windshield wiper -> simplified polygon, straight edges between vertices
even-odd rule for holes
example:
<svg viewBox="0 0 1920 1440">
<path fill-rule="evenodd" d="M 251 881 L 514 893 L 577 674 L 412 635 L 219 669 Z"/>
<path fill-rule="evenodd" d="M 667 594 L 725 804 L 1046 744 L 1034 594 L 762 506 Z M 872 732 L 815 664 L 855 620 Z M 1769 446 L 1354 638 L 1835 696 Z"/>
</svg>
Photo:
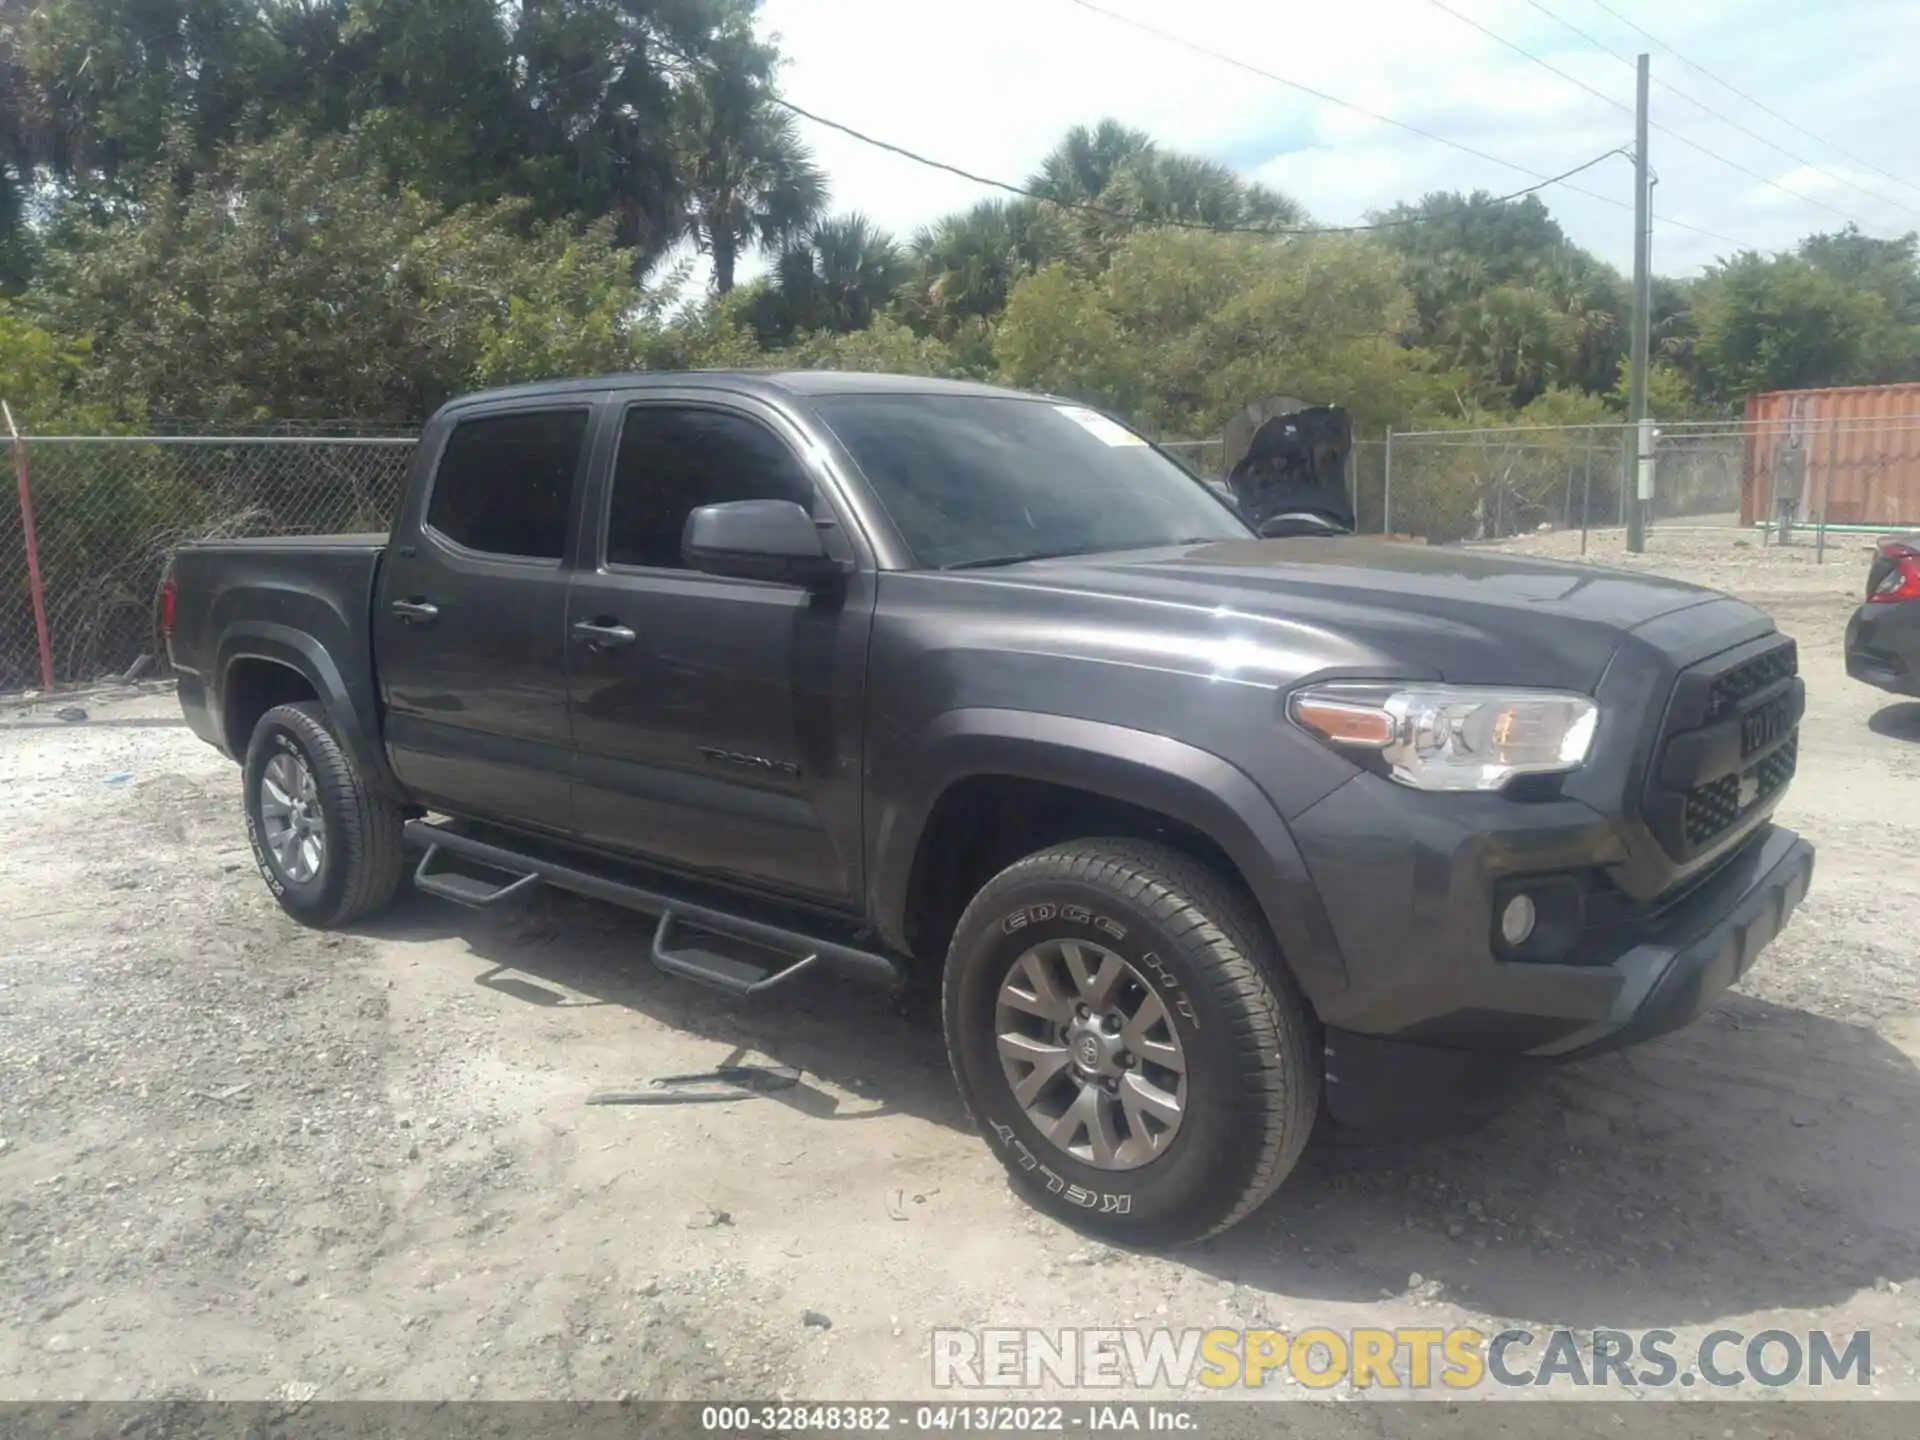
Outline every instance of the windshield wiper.
<svg viewBox="0 0 1920 1440">
<path fill-rule="evenodd" d="M 1063 558 L 1100 553 L 1115 553 L 1137 550 L 1220 543 L 1228 537 L 1199 536 L 1148 540 L 1129 543 L 1107 544 L 966 559 L 943 565 L 940 569 L 949 571 L 996 567 L 1029 561 Z"/>
<path fill-rule="evenodd" d="M 942 565 L 940 569 L 950 571 L 997 567 L 1029 561 L 1072 557 L 1120 547 L 1101 545 L 1074 547 L 1014 554 L 971 558 Z"/>
</svg>

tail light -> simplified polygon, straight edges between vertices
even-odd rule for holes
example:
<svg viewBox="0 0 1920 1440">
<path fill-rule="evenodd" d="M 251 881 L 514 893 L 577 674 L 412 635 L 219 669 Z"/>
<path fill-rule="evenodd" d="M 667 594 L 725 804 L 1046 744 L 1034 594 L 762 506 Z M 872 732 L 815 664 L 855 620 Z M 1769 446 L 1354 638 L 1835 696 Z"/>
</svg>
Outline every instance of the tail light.
<svg viewBox="0 0 1920 1440">
<path fill-rule="evenodd" d="M 1892 564 L 1868 597 L 1868 603 L 1889 603 L 1920 600 L 1920 551 L 1901 541 L 1883 539 L 1878 548 L 1880 556 Z"/>
<path fill-rule="evenodd" d="M 158 596 L 158 615 L 160 632 L 163 640 L 171 640 L 174 631 L 176 607 L 176 582 L 170 570 L 162 580 Z"/>
</svg>

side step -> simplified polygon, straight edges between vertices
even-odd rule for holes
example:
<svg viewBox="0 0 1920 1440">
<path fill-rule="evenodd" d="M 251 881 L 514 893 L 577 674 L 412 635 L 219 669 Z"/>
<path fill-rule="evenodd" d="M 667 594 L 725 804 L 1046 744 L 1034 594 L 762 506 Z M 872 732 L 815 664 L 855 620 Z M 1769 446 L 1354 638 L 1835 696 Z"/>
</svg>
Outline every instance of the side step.
<svg viewBox="0 0 1920 1440">
<path fill-rule="evenodd" d="M 662 971 L 742 997 L 758 995 L 792 979 L 814 966 L 821 958 L 817 949 L 800 956 L 780 953 L 750 941 L 727 947 L 724 933 L 716 934 L 720 947 L 675 935 L 676 912 L 669 910 L 661 914 L 651 948 L 652 963 Z"/>
<path fill-rule="evenodd" d="M 754 919 L 657 888 L 644 886 L 540 853 L 508 849 L 446 825 L 415 818 L 403 827 L 406 840 L 427 849 L 416 873 L 416 885 L 426 892 L 467 906 L 489 906 L 542 884 L 659 916 L 650 951 L 651 960 L 661 971 L 739 996 L 758 995 L 817 967 L 896 988 L 905 979 L 898 963 L 886 955 L 771 922 Z M 499 885 L 454 871 L 431 869 L 441 852 L 504 877 Z"/>
<path fill-rule="evenodd" d="M 441 853 L 442 845 L 432 842 L 423 855 L 414 875 L 415 887 L 427 893 L 471 908 L 485 908 L 527 891 L 542 883 L 537 874 L 523 873 L 503 884 L 493 885 L 483 879 L 455 871 L 434 871 L 430 868 Z"/>
</svg>

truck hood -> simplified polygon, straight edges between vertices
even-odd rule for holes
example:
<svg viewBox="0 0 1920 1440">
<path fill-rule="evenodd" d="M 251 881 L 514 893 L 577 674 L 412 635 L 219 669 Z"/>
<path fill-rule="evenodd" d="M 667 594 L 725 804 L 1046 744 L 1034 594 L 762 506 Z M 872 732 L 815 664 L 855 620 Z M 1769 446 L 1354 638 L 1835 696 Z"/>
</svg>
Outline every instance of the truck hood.
<svg viewBox="0 0 1920 1440">
<path fill-rule="evenodd" d="M 1726 624 L 1726 597 L 1707 589 L 1654 576 L 1488 551 L 1428 547 L 1360 537 L 1304 537 L 1226 542 L 1025 562 L 992 572 L 1006 582 L 1203 611 L 1201 626 L 1222 639 L 1231 631 L 1258 642 L 1265 621 L 1303 642 L 1309 630 L 1318 644 L 1284 643 L 1284 649 L 1325 655 L 1336 669 L 1385 667 L 1408 678 L 1427 677 L 1458 683 L 1523 684 L 1591 691 L 1624 635 L 1654 619 L 1717 601 L 1715 625 Z M 1742 618 L 1765 623 L 1757 610 Z"/>
</svg>

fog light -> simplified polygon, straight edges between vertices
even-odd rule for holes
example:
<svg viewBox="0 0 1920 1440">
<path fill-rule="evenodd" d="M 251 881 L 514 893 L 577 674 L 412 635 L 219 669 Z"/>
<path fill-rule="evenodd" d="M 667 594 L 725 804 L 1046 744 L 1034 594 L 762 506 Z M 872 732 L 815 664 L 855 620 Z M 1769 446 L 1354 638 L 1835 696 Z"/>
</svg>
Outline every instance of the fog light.
<svg viewBox="0 0 1920 1440">
<path fill-rule="evenodd" d="M 1500 915 L 1500 928 L 1502 937 L 1508 945 L 1517 948 L 1525 944 L 1534 931 L 1537 915 L 1534 901 L 1525 894 L 1518 894 L 1508 901 Z"/>
</svg>

